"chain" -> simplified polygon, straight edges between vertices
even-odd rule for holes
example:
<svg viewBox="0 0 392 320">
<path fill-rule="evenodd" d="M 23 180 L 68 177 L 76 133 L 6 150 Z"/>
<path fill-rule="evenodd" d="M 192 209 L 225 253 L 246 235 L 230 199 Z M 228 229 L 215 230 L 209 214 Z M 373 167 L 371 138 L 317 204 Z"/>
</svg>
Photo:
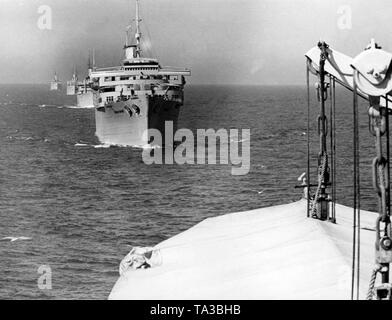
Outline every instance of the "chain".
<svg viewBox="0 0 392 320">
<path fill-rule="evenodd" d="M 377 288 L 377 299 L 381 299 L 386 297 L 390 297 L 389 271 L 389 265 L 392 261 L 392 247 L 391 232 L 390 209 L 390 198 L 389 194 L 390 190 L 389 173 L 389 151 L 387 147 L 387 157 L 383 156 L 382 142 L 382 138 L 387 132 L 387 144 L 389 143 L 388 138 L 389 134 L 388 129 L 388 108 L 379 106 L 379 97 L 370 97 L 370 106 L 368 110 L 369 120 L 369 131 L 375 137 L 376 157 L 372 160 L 373 183 L 373 187 L 377 194 L 379 205 L 379 215 L 376 224 L 376 261 L 381 267 L 374 269 L 371 282 L 375 281 L 376 273 L 381 271 L 382 277 L 382 285 Z M 368 298 L 373 297 L 369 289 Z M 374 282 L 371 287 L 374 292 Z"/>
<path fill-rule="evenodd" d="M 387 161 L 382 153 L 382 142 L 381 138 L 385 133 L 385 115 L 380 113 L 380 107 L 369 106 L 369 129 L 372 134 L 375 138 L 376 156 L 372 161 L 373 175 L 373 188 L 377 193 L 379 201 L 380 209 L 380 215 L 384 221 L 386 217 L 387 213 L 386 198 L 386 193 L 389 187 L 387 172 Z"/>
<path fill-rule="evenodd" d="M 381 107 L 377 105 L 378 106 L 370 106 L 368 111 L 369 117 L 369 130 L 375 138 L 376 156 L 372 161 L 373 177 L 373 187 L 377 194 L 379 202 L 381 222 L 385 222 L 389 214 L 389 210 L 387 200 L 387 192 L 389 192 L 388 164 L 388 160 L 383 156 L 382 147 L 382 141 L 381 137 L 385 135 L 386 129 L 386 109 Z"/>
<path fill-rule="evenodd" d="M 320 113 L 317 120 L 318 124 L 318 131 L 320 146 L 320 150 L 318 156 L 318 182 L 317 189 L 314 195 L 312 203 L 310 205 L 310 217 L 317 218 L 323 220 L 327 220 L 329 216 L 328 203 L 329 199 L 326 190 L 329 180 L 329 173 L 327 145 L 326 140 L 327 140 L 328 124 L 327 118 L 325 114 L 325 102 L 328 98 L 328 89 L 330 84 L 325 82 L 325 73 L 324 69 L 325 63 L 328 58 L 328 44 L 320 41 L 318 44 L 320 51 L 320 60 L 318 73 L 319 77 L 319 83 L 316 83 L 317 96 L 320 106 Z"/>
</svg>

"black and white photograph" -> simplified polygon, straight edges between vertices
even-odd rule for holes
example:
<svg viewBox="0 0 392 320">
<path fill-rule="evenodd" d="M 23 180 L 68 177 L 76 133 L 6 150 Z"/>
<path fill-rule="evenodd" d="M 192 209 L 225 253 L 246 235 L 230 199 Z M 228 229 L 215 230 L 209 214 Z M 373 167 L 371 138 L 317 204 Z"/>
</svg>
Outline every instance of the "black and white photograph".
<svg viewBox="0 0 392 320">
<path fill-rule="evenodd" d="M 0 300 L 133 300 L 146 302 L 140 319 L 239 317 L 247 312 L 243 300 L 392 300 L 392 265 L 390 115 L 392 108 L 392 1 L 383 0 L 0 0 Z"/>
</svg>

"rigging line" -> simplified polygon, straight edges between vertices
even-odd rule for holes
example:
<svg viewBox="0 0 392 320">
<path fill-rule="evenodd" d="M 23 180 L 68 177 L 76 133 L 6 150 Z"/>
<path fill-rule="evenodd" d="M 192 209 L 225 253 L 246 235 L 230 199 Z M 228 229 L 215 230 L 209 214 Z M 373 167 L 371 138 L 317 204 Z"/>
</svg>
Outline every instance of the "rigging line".
<svg viewBox="0 0 392 320">
<path fill-rule="evenodd" d="M 333 222 L 336 223 L 336 101 L 335 88 L 336 90 L 335 83 L 335 77 L 332 77 L 333 81 L 332 88 L 333 88 L 333 92 L 332 96 L 333 100 L 333 129 L 334 127 L 333 134 L 333 150 L 334 158 L 333 162 L 334 170 L 332 173 L 333 177 L 333 185 L 334 183 L 333 190 L 333 200 L 334 198 L 333 207 Z"/>
<path fill-rule="evenodd" d="M 334 131 L 333 124 L 333 111 L 332 90 L 332 77 L 333 76 L 329 75 L 329 90 L 330 110 L 330 123 L 329 127 L 330 135 L 330 140 L 331 168 L 331 174 L 332 172 L 331 181 L 331 196 L 332 200 L 331 207 L 331 215 L 333 221 L 333 217 L 334 213 L 333 211 L 334 195 L 334 180 L 333 173 L 335 169 L 334 166 L 333 142 L 333 129 Z"/>
<path fill-rule="evenodd" d="M 150 53 L 152 57 L 158 59 L 158 56 L 157 56 L 152 44 L 152 38 L 148 27 L 147 24 L 142 21 L 142 24 L 144 28 L 147 32 L 148 39 L 150 46 L 147 50 L 151 51 L 147 53 Z M 140 16 L 144 16 L 142 6 L 139 6 L 139 10 Z"/>
<path fill-rule="evenodd" d="M 355 132 L 356 140 L 355 138 L 356 146 L 356 166 L 357 174 L 356 172 L 357 181 L 356 183 L 357 189 L 356 193 L 357 197 L 357 251 L 357 266 L 356 291 L 357 289 L 356 296 L 357 300 L 359 300 L 359 295 L 360 273 L 360 222 L 361 224 L 360 217 L 360 164 L 359 141 L 359 124 L 358 101 L 358 97 L 356 94 L 354 97 L 355 112 L 356 114 Z"/>
<path fill-rule="evenodd" d="M 356 146 L 357 148 L 356 139 L 356 94 L 357 90 L 356 85 L 355 78 L 354 76 L 353 91 L 353 123 L 354 127 L 353 134 L 353 147 L 354 151 L 353 153 L 354 159 L 353 164 L 354 168 L 353 173 L 354 177 L 353 182 L 354 195 L 353 202 L 353 240 L 352 245 L 353 243 L 352 254 L 352 266 L 351 287 L 351 300 L 354 300 L 355 276 L 356 252 L 356 243 L 357 245 L 356 236 L 356 217 L 357 195 L 357 181 L 356 158 Z"/>
<path fill-rule="evenodd" d="M 310 184 L 310 137 L 309 139 L 310 133 L 310 96 L 309 75 L 309 71 L 310 73 L 309 66 L 309 60 L 306 66 L 306 73 L 307 93 L 307 217 L 311 216 L 310 215 L 309 210 L 310 198 L 309 200 L 310 192 L 310 188 L 309 190 Z"/>
<path fill-rule="evenodd" d="M 332 151 L 333 147 L 332 143 L 333 143 L 332 137 L 333 133 L 332 120 L 332 104 L 331 85 L 331 75 L 328 75 L 329 85 L 329 108 L 330 106 L 329 115 L 329 122 L 330 147 L 330 171 L 331 169 L 330 173 L 332 173 L 334 169 L 333 166 L 333 155 Z M 333 203 L 333 179 L 331 175 L 330 179 L 331 185 L 331 199 Z M 331 215 L 333 214 L 333 210 L 331 207 Z M 330 217 L 327 218 L 330 219 Z"/>
<path fill-rule="evenodd" d="M 387 172 L 388 182 L 390 182 L 390 146 L 389 127 L 389 118 L 388 99 L 388 95 L 385 96 L 386 102 L 385 108 L 386 110 L 386 150 L 388 162 L 387 160 Z M 388 185 L 387 192 L 387 209 L 388 217 L 390 214 L 390 188 Z"/>
<path fill-rule="evenodd" d="M 332 181 L 331 185 L 332 187 L 331 194 L 332 198 L 332 202 L 331 206 L 332 212 L 331 214 L 332 218 L 332 222 L 335 223 L 336 221 L 336 167 L 336 141 L 335 136 L 336 138 L 335 107 L 335 77 L 330 74 L 330 101 L 331 105 L 330 116 L 330 125 L 331 131 L 330 135 L 331 143 L 331 158 L 332 176 L 331 174 Z"/>
<path fill-rule="evenodd" d="M 385 96 L 386 100 L 386 106 L 385 104 L 386 115 L 386 142 L 387 172 L 388 186 L 386 189 L 386 210 L 388 218 L 389 220 L 390 216 L 390 140 L 389 133 L 390 135 L 389 124 L 389 118 L 388 99 L 388 95 Z M 389 262 L 386 266 L 388 271 L 384 273 L 383 274 L 383 278 L 384 282 L 389 282 L 389 276 L 390 270 Z M 388 232 L 388 224 L 385 224 L 385 231 L 383 232 Z"/>
</svg>

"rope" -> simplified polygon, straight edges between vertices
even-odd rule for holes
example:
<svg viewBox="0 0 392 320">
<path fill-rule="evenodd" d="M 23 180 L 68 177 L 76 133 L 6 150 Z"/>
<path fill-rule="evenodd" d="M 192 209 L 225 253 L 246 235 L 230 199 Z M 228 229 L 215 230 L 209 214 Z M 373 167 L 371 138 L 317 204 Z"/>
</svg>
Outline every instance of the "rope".
<svg viewBox="0 0 392 320">
<path fill-rule="evenodd" d="M 390 146 L 389 127 L 389 116 L 388 101 L 387 94 L 385 98 L 386 102 L 385 108 L 386 110 L 386 155 L 388 160 L 387 165 L 387 174 L 388 180 L 390 183 L 390 160 L 389 162 L 390 156 Z M 387 211 L 387 214 L 390 215 L 390 190 L 388 187 L 386 197 L 387 204 L 386 202 Z"/>
<path fill-rule="evenodd" d="M 377 273 L 381 270 L 381 266 L 379 265 L 377 265 L 372 271 L 371 277 L 370 281 L 367 295 L 366 299 L 368 300 L 372 300 L 374 295 L 374 291 L 375 283 L 377 277 Z"/>
<path fill-rule="evenodd" d="M 354 174 L 354 179 L 353 183 L 354 187 L 353 212 L 353 237 L 352 260 L 352 276 L 351 297 L 352 301 L 354 298 L 355 288 L 356 290 L 356 299 L 359 299 L 359 291 L 360 269 L 360 185 L 359 162 L 359 148 L 358 111 L 357 90 L 356 83 L 354 80 L 353 89 L 353 122 L 354 126 L 353 135 Z"/>
<path fill-rule="evenodd" d="M 148 27 L 147 24 L 143 21 L 140 23 L 147 32 L 147 40 L 149 41 L 150 47 L 148 48 L 144 48 L 147 53 L 148 54 L 149 54 L 151 58 L 155 58 L 158 59 L 158 57 L 152 44 L 152 38 Z M 144 16 L 143 13 L 144 12 L 142 6 L 139 6 L 139 12 L 141 17 Z"/>
<path fill-rule="evenodd" d="M 311 216 L 310 215 L 309 211 L 310 199 L 310 149 L 310 137 L 309 139 L 310 133 L 310 96 L 309 75 L 309 60 L 306 66 L 306 73 L 307 93 L 307 217 Z"/>
<path fill-rule="evenodd" d="M 322 162 L 320 166 L 319 165 L 318 180 L 318 184 L 315 195 L 314 196 L 313 203 L 312 201 L 311 216 L 313 217 L 319 213 L 318 211 L 317 200 L 319 196 L 321 189 L 323 181 L 324 175 L 325 175 L 328 161 L 326 153 L 323 153 L 322 158 Z"/>
<path fill-rule="evenodd" d="M 331 160 L 331 166 L 332 176 L 331 191 L 332 201 L 331 212 L 331 219 L 333 223 L 336 223 L 336 122 L 335 111 L 336 107 L 335 92 L 335 78 L 331 75 L 329 75 L 330 87 L 330 138 Z"/>
<path fill-rule="evenodd" d="M 361 230 L 360 225 L 361 227 L 360 211 L 361 205 L 360 182 L 360 156 L 359 149 L 360 151 L 359 144 L 359 127 L 358 104 L 358 97 L 359 96 L 355 95 L 354 99 L 356 115 L 356 124 L 355 128 L 356 132 L 356 152 L 357 166 L 356 164 L 357 170 L 357 207 L 357 296 L 356 296 L 359 301 L 359 295 L 360 289 L 359 291 L 360 277 L 360 253 L 361 243 L 360 245 Z"/>
</svg>

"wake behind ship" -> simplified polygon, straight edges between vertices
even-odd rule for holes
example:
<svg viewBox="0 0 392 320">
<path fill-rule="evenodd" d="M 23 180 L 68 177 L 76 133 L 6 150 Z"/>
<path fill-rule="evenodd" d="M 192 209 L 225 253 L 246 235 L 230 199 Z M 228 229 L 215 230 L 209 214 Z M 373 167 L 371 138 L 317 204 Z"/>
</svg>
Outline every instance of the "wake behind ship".
<svg viewBox="0 0 392 320">
<path fill-rule="evenodd" d="M 128 27 L 125 47 L 125 58 L 121 66 L 109 68 L 97 68 L 91 72 L 92 88 L 98 91 L 99 97 L 95 103 L 96 135 L 102 144 L 129 146 L 144 146 L 150 143 L 157 144 L 157 142 L 149 141 L 147 129 L 156 129 L 160 131 L 164 140 L 164 129 L 166 121 L 172 121 L 174 130 L 176 130 L 179 113 L 184 101 L 184 94 L 185 76 L 190 76 L 190 70 L 170 67 L 166 68 L 161 67 L 157 59 L 143 56 L 142 35 L 140 30 L 139 5 L 138 0 L 136 0 L 136 26 L 133 39 L 129 40 L 130 27 Z"/>
</svg>

